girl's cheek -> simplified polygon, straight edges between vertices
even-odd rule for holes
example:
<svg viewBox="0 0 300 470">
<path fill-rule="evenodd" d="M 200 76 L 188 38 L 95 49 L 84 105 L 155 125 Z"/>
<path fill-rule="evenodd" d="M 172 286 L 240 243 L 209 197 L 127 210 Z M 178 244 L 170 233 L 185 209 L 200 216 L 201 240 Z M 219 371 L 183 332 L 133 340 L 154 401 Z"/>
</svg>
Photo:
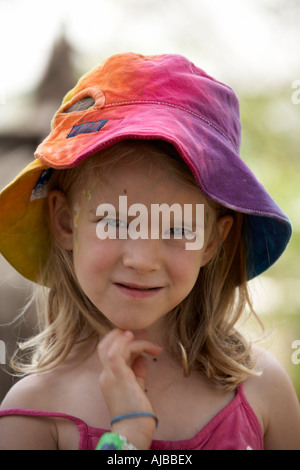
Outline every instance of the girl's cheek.
<svg viewBox="0 0 300 470">
<path fill-rule="evenodd" d="M 209 214 L 207 210 L 205 213 L 204 224 L 204 228 L 205 232 L 207 231 L 209 224 L 208 226 L 209 222 Z"/>
</svg>

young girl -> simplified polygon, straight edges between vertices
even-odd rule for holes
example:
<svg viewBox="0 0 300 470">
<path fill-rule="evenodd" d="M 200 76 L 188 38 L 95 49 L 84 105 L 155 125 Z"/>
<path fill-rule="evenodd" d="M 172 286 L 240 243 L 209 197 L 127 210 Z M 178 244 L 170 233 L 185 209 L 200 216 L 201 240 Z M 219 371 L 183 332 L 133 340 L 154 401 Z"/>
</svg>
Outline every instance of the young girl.
<svg viewBox="0 0 300 470">
<path fill-rule="evenodd" d="M 51 134 L 38 147 L 35 160 L 0 194 L 0 251 L 21 274 L 42 286 L 44 304 L 40 309 L 38 334 L 22 346 L 26 358 L 13 359 L 14 369 L 25 375 L 6 395 L 0 413 L 0 449 L 300 449 L 300 414 L 298 401 L 287 374 L 270 354 L 250 345 L 238 331 L 238 322 L 249 301 L 247 281 L 267 269 L 284 251 L 292 232 L 289 221 L 239 157 L 240 125 L 237 98 L 230 88 L 214 79 L 182 57 L 176 55 L 148 56 L 121 54 L 110 58 L 84 76 L 65 98 L 53 121 Z"/>
</svg>

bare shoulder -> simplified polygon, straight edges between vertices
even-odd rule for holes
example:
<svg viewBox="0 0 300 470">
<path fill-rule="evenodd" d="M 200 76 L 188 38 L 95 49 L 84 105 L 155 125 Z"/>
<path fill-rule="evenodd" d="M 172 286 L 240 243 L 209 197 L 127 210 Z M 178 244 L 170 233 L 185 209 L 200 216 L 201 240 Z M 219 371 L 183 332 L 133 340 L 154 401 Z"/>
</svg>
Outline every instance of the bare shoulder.
<svg viewBox="0 0 300 470">
<path fill-rule="evenodd" d="M 46 386 L 43 376 L 34 374 L 29 376 L 28 376 L 21 379 L 10 389 L 3 401 L 0 409 L 9 408 L 37 408 L 37 403 L 43 395 L 43 392 Z"/>
<path fill-rule="evenodd" d="M 265 449 L 300 449 L 300 410 L 299 401 L 290 379 L 286 371 L 276 358 L 266 350 L 254 346 L 253 351 L 256 361 L 256 370 L 262 373 L 257 377 L 253 377 L 246 380 L 244 388 L 246 395 L 258 416 L 264 435 L 264 441 Z"/>
<path fill-rule="evenodd" d="M 255 386 L 260 388 L 262 392 L 266 391 L 268 395 L 268 399 L 273 398 L 283 398 L 286 394 L 291 395 L 296 398 L 296 394 L 289 376 L 287 372 L 280 362 L 275 357 L 275 356 L 265 349 L 256 346 L 252 348 L 256 363 L 256 370 L 262 374 L 256 379 Z"/>
<path fill-rule="evenodd" d="M 1 411 L 10 408 L 48 411 L 50 414 L 59 413 L 79 418 L 95 427 L 100 427 L 98 422 L 99 416 L 101 420 L 106 411 L 101 394 L 99 396 L 99 386 L 98 382 L 99 370 L 99 360 L 95 350 L 95 355 L 82 355 L 83 359 L 79 361 L 72 357 L 50 371 L 39 374 L 33 374 L 22 379 L 12 387 L 1 404 L 0 409 L 0 449 L 41 449 L 45 450 L 56 449 L 77 449 L 79 436 L 77 427 L 72 420 L 64 420 L 53 417 L 44 417 L 40 415 L 7 415 Z"/>
<path fill-rule="evenodd" d="M 48 450 L 57 448 L 57 432 L 54 420 L 43 419 L 33 416 L 24 416 L 16 414 L 17 415 L 8 415 L 0 416 L 0 449 L 14 450 L 29 449 L 40 450 L 38 449 Z M 45 396 L 47 396 L 46 389 L 48 380 L 38 375 L 32 375 L 19 380 L 10 390 L 2 402 L 0 410 L 4 410 L 9 408 L 20 409 L 45 409 Z"/>
</svg>

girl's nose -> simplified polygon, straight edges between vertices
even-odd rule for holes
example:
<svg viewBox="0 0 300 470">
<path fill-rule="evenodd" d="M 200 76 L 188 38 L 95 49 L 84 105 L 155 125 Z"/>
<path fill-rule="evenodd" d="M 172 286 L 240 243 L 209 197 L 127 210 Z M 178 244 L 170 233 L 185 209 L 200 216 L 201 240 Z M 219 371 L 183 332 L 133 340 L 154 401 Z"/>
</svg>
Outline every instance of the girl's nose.
<svg viewBox="0 0 300 470">
<path fill-rule="evenodd" d="M 160 239 L 153 239 L 140 239 L 134 240 L 128 239 L 124 245 L 125 245 L 123 256 L 123 265 L 128 268 L 132 268 L 139 272 L 143 272 L 156 271 L 160 269 L 161 261 L 160 259 L 159 246 Z"/>
</svg>

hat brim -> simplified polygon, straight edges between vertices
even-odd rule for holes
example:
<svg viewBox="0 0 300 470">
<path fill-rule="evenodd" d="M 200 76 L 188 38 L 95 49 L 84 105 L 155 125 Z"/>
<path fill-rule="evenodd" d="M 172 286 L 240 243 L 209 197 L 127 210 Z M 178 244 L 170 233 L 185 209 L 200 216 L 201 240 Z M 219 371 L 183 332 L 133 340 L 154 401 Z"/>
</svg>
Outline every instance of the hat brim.
<svg viewBox="0 0 300 470">
<path fill-rule="evenodd" d="M 47 200 L 45 197 L 30 201 L 32 191 L 40 174 L 46 167 L 41 161 L 37 160 L 31 163 L 18 175 L 16 179 L 3 189 L 0 195 L 0 206 L 1 210 L 0 225 L 0 249 L 1 253 L 6 259 L 21 275 L 30 280 L 37 282 L 39 275 L 40 269 L 44 264 L 46 260 L 49 247 L 49 234 L 48 225 L 45 216 L 47 212 Z"/>
<path fill-rule="evenodd" d="M 8 261 L 24 276 L 36 282 L 40 271 L 47 258 L 49 235 L 46 219 L 46 198 L 40 198 L 30 201 L 32 191 L 41 172 L 46 168 L 64 169 L 73 167 L 86 158 L 124 139 L 161 139 L 173 144 L 191 170 L 200 189 L 207 197 L 233 210 L 247 214 L 249 231 L 248 236 L 251 248 L 247 267 L 249 279 L 263 272 L 277 260 L 286 247 L 291 235 L 291 225 L 289 220 L 239 156 L 233 143 L 222 133 L 199 116 L 179 107 L 157 102 L 135 102 L 104 106 L 102 109 L 59 114 L 55 118 L 53 131 L 39 146 L 35 154 L 37 160 L 28 166 L 0 195 L 1 222 L 0 233 L 0 249 Z M 92 122 L 102 122 L 98 130 L 72 134 L 73 127 Z"/>
</svg>

